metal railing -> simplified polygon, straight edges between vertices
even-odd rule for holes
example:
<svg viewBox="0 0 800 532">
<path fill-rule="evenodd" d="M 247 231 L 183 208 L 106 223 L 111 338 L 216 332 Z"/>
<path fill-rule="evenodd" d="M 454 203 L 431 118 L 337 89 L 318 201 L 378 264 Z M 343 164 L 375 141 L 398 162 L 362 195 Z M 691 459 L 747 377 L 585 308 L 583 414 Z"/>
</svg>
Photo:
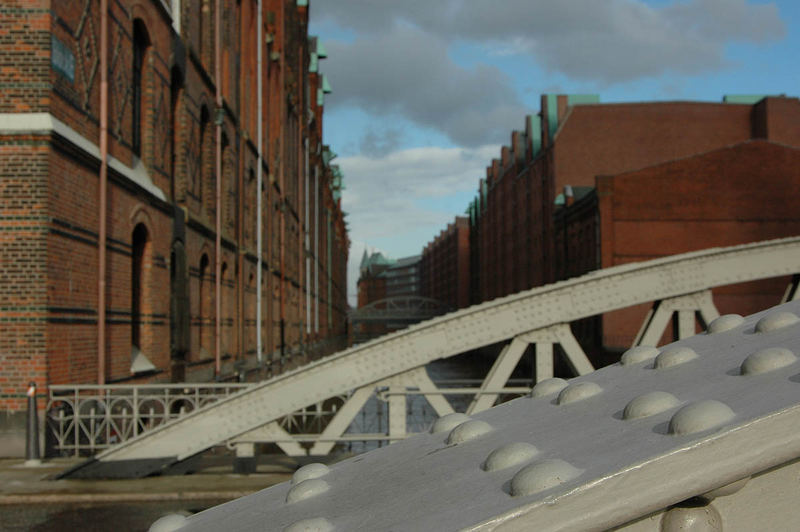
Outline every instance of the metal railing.
<svg viewBox="0 0 800 532">
<path fill-rule="evenodd" d="M 50 385 L 46 413 L 46 456 L 88 456 L 114 445 L 135 437 L 144 432 L 236 393 L 252 385 L 245 383 L 181 383 L 177 384 L 105 385 Z"/>
<path fill-rule="evenodd" d="M 247 383 L 182 383 L 176 384 L 108 385 L 50 385 L 46 419 L 46 456 L 90 456 L 240 391 L 252 385 Z M 396 439 L 388 434 L 390 415 L 388 397 L 400 393 L 406 396 L 405 413 L 409 434 L 426 430 L 438 416 L 420 391 L 411 389 L 399 393 L 379 388 L 343 434 L 334 436 L 334 440 L 350 452 L 361 452 L 385 445 Z M 308 444 L 325 440 L 319 436 L 349 397 L 345 394 L 304 408 L 281 418 L 277 423 L 292 436 L 290 441 Z M 530 380 L 509 381 L 510 386 L 495 390 L 480 390 L 479 379 L 437 380 L 438 390 L 433 393 L 447 396 L 455 411 L 464 412 L 472 398 L 478 395 L 490 393 L 512 398 L 530 392 Z"/>
</svg>

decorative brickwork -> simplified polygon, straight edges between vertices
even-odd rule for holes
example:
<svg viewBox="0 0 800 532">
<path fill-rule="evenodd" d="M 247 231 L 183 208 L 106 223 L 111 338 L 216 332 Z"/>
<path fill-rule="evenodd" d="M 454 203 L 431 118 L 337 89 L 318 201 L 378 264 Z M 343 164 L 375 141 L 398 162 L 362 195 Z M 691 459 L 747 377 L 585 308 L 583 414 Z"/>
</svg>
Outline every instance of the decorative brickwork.
<svg viewBox="0 0 800 532">
<path fill-rule="evenodd" d="M 100 0 L 67 1 L 0 1 L 0 44 L 0 242 L 0 282 L 4 299 L 0 306 L 0 410 L 9 414 L 0 420 L 0 455 L 16 451 L 5 447 L 6 429 L 17 431 L 27 383 L 35 380 L 44 394 L 49 384 L 126 381 L 131 382 L 258 378 L 343 347 L 346 336 L 345 266 L 349 244 L 339 203 L 333 196 L 330 170 L 322 159 L 322 109 L 315 98 L 305 99 L 318 75 L 308 73 L 307 9 L 289 0 L 266 1 L 263 33 L 273 39 L 263 43 L 264 73 L 262 116 L 256 108 L 257 56 L 255 1 L 224 1 L 221 39 L 224 46 L 218 66 L 215 57 L 215 0 L 182 3 L 181 35 L 177 35 L 164 4 L 150 0 L 125 0 L 108 2 L 108 188 L 107 197 L 105 374 L 98 376 L 98 310 L 101 59 L 102 42 Z M 257 196 L 262 196 L 262 357 L 258 365 L 256 344 Z M 142 34 L 140 92 L 135 91 L 134 42 Z M 218 202 L 221 208 L 220 278 L 215 274 L 217 261 L 215 216 Z M 221 198 L 216 198 L 217 128 L 221 129 Z M 222 107 L 216 106 L 215 67 L 220 66 Z M 221 371 L 215 376 L 217 319 L 219 323 Z M 264 145 L 257 146 L 257 120 L 264 119 Z M 319 327 L 309 330 L 307 316 L 311 304 Z M 263 188 L 257 189 L 259 150 L 262 155 Z M 216 312 L 216 282 L 221 283 L 220 316 Z M 141 148 L 134 151 L 134 131 L 140 132 Z M 306 276 L 306 256 L 315 276 Z"/>
</svg>

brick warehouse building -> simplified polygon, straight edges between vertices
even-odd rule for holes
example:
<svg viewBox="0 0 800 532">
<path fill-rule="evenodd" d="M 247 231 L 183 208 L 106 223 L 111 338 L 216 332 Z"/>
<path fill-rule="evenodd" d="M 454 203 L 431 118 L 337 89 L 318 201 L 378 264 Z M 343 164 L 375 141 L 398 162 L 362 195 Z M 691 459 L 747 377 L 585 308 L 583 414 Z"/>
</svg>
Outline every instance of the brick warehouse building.
<svg viewBox="0 0 800 532">
<path fill-rule="evenodd" d="M 445 229 L 436 237 L 424 247 L 421 260 L 421 295 L 440 301 L 450 309 L 460 309 L 470 305 L 469 291 L 470 287 L 470 230 L 468 218 L 459 216 Z"/>
<path fill-rule="evenodd" d="M 329 89 L 317 66 L 325 51 L 307 32 L 309 6 L 305 0 L 264 0 L 261 16 L 255 0 L 88 0 L 81 2 L 0 0 L 0 173 L 0 277 L 4 300 L 0 310 L 0 452 L 19 452 L 26 384 L 33 380 L 43 392 L 49 384 L 220 380 L 271 373 L 298 362 L 292 355 L 320 356 L 346 343 L 346 265 L 349 243 L 339 199 L 341 177 L 321 139 L 324 95 Z"/>
<path fill-rule="evenodd" d="M 467 211 L 470 222 L 470 302 L 474 304 L 605 267 L 716 246 L 730 245 L 799 234 L 800 220 L 790 194 L 800 186 L 796 156 L 800 143 L 800 101 L 793 97 L 726 97 L 722 103 L 670 102 L 602 104 L 594 95 L 543 95 L 540 114 L 526 118 L 524 131 L 512 132 L 510 145 L 502 148 L 499 158 L 492 161 Z M 629 347 L 648 308 L 641 306 L 572 325 L 576 335 L 590 351 L 623 349 Z M 719 311 L 747 314 L 779 302 L 786 280 L 770 280 L 714 290 Z"/>
</svg>

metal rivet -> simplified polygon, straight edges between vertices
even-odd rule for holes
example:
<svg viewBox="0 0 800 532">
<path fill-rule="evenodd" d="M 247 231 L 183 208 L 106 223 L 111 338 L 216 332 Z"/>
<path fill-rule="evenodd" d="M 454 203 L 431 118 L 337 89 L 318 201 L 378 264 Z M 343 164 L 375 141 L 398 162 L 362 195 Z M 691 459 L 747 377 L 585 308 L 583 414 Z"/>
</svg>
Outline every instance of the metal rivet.
<svg viewBox="0 0 800 532">
<path fill-rule="evenodd" d="M 330 471 L 327 465 L 320 463 L 311 463 L 300 468 L 293 474 L 291 482 L 294 485 L 309 479 L 319 478 L 325 475 Z"/>
<path fill-rule="evenodd" d="M 711 504 L 703 506 L 681 506 L 672 508 L 666 512 L 662 518 L 661 527 L 661 532 L 684 532 L 688 531 L 705 532 L 713 532 L 722 531 L 722 519 L 719 513 Z"/>
<path fill-rule="evenodd" d="M 745 320 L 741 315 L 735 314 L 729 314 L 720 316 L 712 321 L 708 326 L 707 330 L 707 334 L 715 334 L 724 332 L 735 328 L 742 324 Z"/>
<path fill-rule="evenodd" d="M 665 411 L 677 406 L 680 402 L 674 395 L 661 391 L 653 391 L 639 396 L 630 401 L 626 406 L 623 413 L 623 419 L 630 420 L 648 417 Z"/>
<path fill-rule="evenodd" d="M 450 431 L 454 428 L 463 423 L 470 420 L 471 418 L 465 414 L 461 413 L 452 413 L 443 416 L 437 419 L 432 426 L 429 433 L 436 433 Z"/>
<path fill-rule="evenodd" d="M 540 492 L 554 487 L 577 477 L 583 472 L 570 464 L 560 459 L 549 459 L 526 466 L 516 473 L 512 479 L 511 484 L 511 496 L 524 496 Z"/>
<path fill-rule="evenodd" d="M 491 452 L 483 464 L 482 469 L 489 472 L 503 469 L 521 464 L 528 461 L 539 453 L 538 449 L 530 443 L 524 442 L 514 442 L 498 448 Z"/>
<path fill-rule="evenodd" d="M 326 481 L 319 479 L 309 479 L 298 483 L 291 488 L 287 494 L 286 501 L 288 503 L 292 503 L 316 496 L 329 490 L 329 486 Z"/>
<path fill-rule="evenodd" d="M 745 486 L 750 479 L 750 477 L 746 477 L 739 480 L 712 490 L 703 494 L 702 498 L 709 500 L 712 500 L 716 498 L 730 495 L 738 492 Z"/>
<path fill-rule="evenodd" d="M 774 312 L 760 319 L 755 326 L 755 331 L 759 333 L 765 333 L 780 329 L 797 323 L 800 319 L 798 316 L 790 312 Z"/>
<path fill-rule="evenodd" d="M 602 392 L 602 388 L 594 382 L 579 382 L 570 385 L 563 389 L 559 394 L 557 401 L 558 405 L 562 405 L 580 401 L 598 394 Z"/>
<path fill-rule="evenodd" d="M 636 346 L 626 351 L 622 356 L 620 360 L 622 365 L 630 365 L 646 361 L 656 357 L 660 351 L 657 348 L 649 346 Z"/>
<path fill-rule="evenodd" d="M 662 369 L 679 365 L 692 360 L 698 357 L 697 353 L 693 349 L 683 346 L 678 346 L 667 349 L 656 357 L 655 364 L 655 369 Z"/>
<path fill-rule="evenodd" d="M 797 357 L 789 350 L 785 348 L 775 347 L 767 348 L 752 354 L 747 357 L 741 366 L 741 373 L 744 375 L 754 375 L 773 371 L 790 365 L 797 361 Z"/>
<path fill-rule="evenodd" d="M 491 431 L 493 427 L 484 421 L 478 420 L 471 420 L 463 423 L 454 428 L 447 437 L 446 444 L 456 444 L 468 441 L 476 438 Z"/>
<path fill-rule="evenodd" d="M 567 381 L 561 378 L 549 378 L 541 381 L 534 386 L 531 391 L 531 397 L 535 398 L 550 395 L 561 391 L 568 385 Z"/>
<path fill-rule="evenodd" d="M 333 525 L 326 519 L 322 518 L 313 518 L 309 519 L 305 519 L 294 523 L 284 529 L 284 532 L 332 532 L 334 529 Z"/>
<path fill-rule="evenodd" d="M 729 421 L 735 417 L 734 412 L 728 406 L 721 402 L 714 400 L 702 400 L 685 406 L 678 410 L 672 417 L 669 423 L 669 432 L 676 435 L 683 435 L 695 433 L 717 427 Z"/>
<path fill-rule="evenodd" d="M 179 529 L 185 525 L 186 516 L 179 514 L 169 514 L 162 517 L 157 520 L 149 527 L 148 532 L 171 532 Z"/>
</svg>

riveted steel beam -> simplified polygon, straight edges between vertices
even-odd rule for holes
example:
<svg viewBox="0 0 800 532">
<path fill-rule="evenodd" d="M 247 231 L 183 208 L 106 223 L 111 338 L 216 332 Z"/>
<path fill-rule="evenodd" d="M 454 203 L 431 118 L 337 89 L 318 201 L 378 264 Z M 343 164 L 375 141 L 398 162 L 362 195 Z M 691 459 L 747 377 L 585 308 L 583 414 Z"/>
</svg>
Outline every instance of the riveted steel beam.
<svg viewBox="0 0 800 532">
<path fill-rule="evenodd" d="M 159 465 L 148 471 L 144 464 L 161 464 L 181 460 L 311 404 L 342 393 L 374 384 L 389 377 L 423 366 L 429 362 L 516 337 L 523 333 L 650 301 L 667 299 L 729 284 L 796 273 L 800 270 L 800 238 L 789 238 L 726 248 L 718 248 L 604 269 L 584 276 L 518 293 L 436 318 L 347 350 L 261 383 L 245 391 L 190 414 L 99 454 L 93 462 L 85 464 L 83 475 L 92 476 L 92 469 L 106 475 L 115 469 L 106 465 L 131 461 L 139 464 L 135 470 L 147 474 L 158 471 Z"/>
<path fill-rule="evenodd" d="M 794 530 L 800 517 L 797 495 L 800 455 L 800 302 L 796 301 L 750 316 L 725 315 L 710 323 L 706 332 L 657 349 L 636 346 L 623 355 L 622 362 L 574 379 L 559 389 L 545 386 L 524 397 L 469 417 L 441 420 L 428 432 L 329 467 L 311 466 L 292 480 L 181 520 L 180 524 L 193 531 L 256 530 L 266 521 L 277 530 L 587 530 L 672 531 L 692 529 L 713 530 Z M 313 473 L 317 477 L 305 486 L 300 480 Z"/>
</svg>

